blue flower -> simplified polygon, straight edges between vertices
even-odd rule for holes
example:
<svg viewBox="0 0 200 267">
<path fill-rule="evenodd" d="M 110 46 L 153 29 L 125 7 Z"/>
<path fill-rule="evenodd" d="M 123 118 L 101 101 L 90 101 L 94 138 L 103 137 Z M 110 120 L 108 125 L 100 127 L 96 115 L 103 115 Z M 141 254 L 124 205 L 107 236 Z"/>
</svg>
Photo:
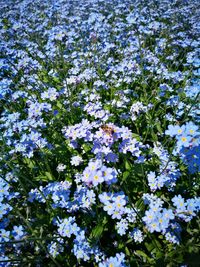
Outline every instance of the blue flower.
<svg viewBox="0 0 200 267">
<path fill-rule="evenodd" d="M 166 136 L 167 135 L 170 135 L 172 137 L 179 135 L 181 135 L 185 130 L 185 126 L 181 126 L 181 127 L 177 125 L 173 126 L 175 125 L 169 125 L 168 128 L 169 129 L 165 131 Z"/>
<path fill-rule="evenodd" d="M 23 238 L 25 234 L 24 228 L 21 224 L 20 226 L 14 226 L 13 229 L 12 234 L 15 239 L 15 240 L 19 240 Z"/>
<path fill-rule="evenodd" d="M 127 230 L 128 230 L 128 223 L 126 219 L 121 219 L 120 221 L 116 223 L 116 225 L 117 233 L 122 236 L 123 235 L 125 235 Z"/>
<path fill-rule="evenodd" d="M 102 262 L 101 263 L 100 262 L 98 266 L 101 267 L 124 267 L 126 266 L 125 261 L 125 255 L 122 253 L 117 253 L 115 257 L 112 257 L 108 258 Z"/>
</svg>

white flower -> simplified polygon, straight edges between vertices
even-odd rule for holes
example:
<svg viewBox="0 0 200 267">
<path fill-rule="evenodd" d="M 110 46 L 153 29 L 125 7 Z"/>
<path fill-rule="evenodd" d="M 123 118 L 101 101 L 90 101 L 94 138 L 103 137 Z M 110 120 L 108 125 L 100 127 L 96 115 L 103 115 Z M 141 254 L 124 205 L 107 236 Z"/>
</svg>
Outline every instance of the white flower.
<svg viewBox="0 0 200 267">
<path fill-rule="evenodd" d="M 144 237 L 142 231 L 137 228 L 136 228 L 130 233 L 129 233 L 132 238 L 133 238 L 135 242 L 141 243 L 144 239 Z"/>
<path fill-rule="evenodd" d="M 72 163 L 70 164 L 76 166 L 80 165 L 81 162 L 83 162 L 83 160 L 81 156 L 73 156 L 71 159 L 70 163 Z"/>
<path fill-rule="evenodd" d="M 55 169 L 59 172 L 61 172 L 65 170 L 66 169 L 66 165 L 62 164 L 61 162 L 57 167 L 57 169 Z"/>
</svg>

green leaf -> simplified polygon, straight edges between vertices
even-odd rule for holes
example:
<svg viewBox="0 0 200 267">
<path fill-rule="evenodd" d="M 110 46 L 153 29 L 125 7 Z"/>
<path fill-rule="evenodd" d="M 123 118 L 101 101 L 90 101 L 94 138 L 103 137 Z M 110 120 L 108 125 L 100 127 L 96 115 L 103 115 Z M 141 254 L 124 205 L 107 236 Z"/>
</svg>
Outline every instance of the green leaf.
<svg viewBox="0 0 200 267">
<path fill-rule="evenodd" d="M 154 141 L 158 141 L 158 137 L 157 136 L 152 129 L 151 133 L 153 140 Z"/>
<path fill-rule="evenodd" d="M 143 258 L 147 260 L 148 259 L 148 255 L 142 251 L 141 250 L 137 250 L 136 249 L 135 254 L 142 257 Z"/>
<path fill-rule="evenodd" d="M 129 161 L 127 159 L 125 162 L 125 169 L 127 170 L 131 170 L 131 166 L 132 167 Z"/>
<path fill-rule="evenodd" d="M 46 174 L 42 174 L 34 178 L 35 181 L 42 181 L 46 182 L 54 180 L 53 175 L 52 177 L 51 173 L 47 172 L 44 173 Z"/>
<path fill-rule="evenodd" d="M 91 147 L 89 145 L 85 144 L 83 144 L 82 147 L 83 149 L 86 153 L 90 151 L 91 149 Z"/>
<path fill-rule="evenodd" d="M 48 180 L 54 180 L 54 179 L 51 173 L 49 172 L 45 172 L 45 174 L 48 178 Z"/>
<path fill-rule="evenodd" d="M 55 77 L 53 77 L 53 81 L 57 83 L 61 82 L 60 81 L 59 78 Z"/>
<path fill-rule="evenodd" d="M 118 249 L 122 250 L 124 247 L 124 243 L 123 242 L 119 242 L 118 245 Z"/>
<path fill-rule="evenodd" d="M 35 181 L 41 181 L 48 182 L 48 178 L 47 177 L 43 175 L 40 175 L 34 178 Z"/>
<path fill-rule="evenodd" d="M 63 105 L 59 102 L 57 102 L 57 107 L 61 109 L 63 108 Z"/>
<path fill-rule="evenodd" d="M 153 259 L 149 257 L 146 253 L 140 250 L 136 250 L 135 253 L 136 255 L 142 257 L 145 263 L 146 262 L 151 263 L 151 264 L 155 261 Z"/>
<path fill-rule="evenodd" d="M 127 256 L 131 256 L 131 253 L 127 247 L 125 247 L 125 252 Z"/>
<path fill-rule="evenodd" d="M 161 127 L 160 122 L 157 122 L 156 125 L 156 127 L 159 133 L 162 134 L 163 132 L 162 128 Z"/>
<path fill-rule="evenodd" d="M 156 247 L 151 243 L 149 243 L 145 242 L 145 245 L 148 251 L 150 252 Z"/>
<path fill-rule="evenodd" d="M 34 164 L 32 162 L 29 158 L 24 158 L 25 163 L 27 164 L 29 168 L 33 169 L 34 168 Z"/>
<path fill-rule="evenodd" d="M 100 224 L 99 224 L 95 227 L 94 227 L 91 233 L 90 238 L 97 240 L 100 239 L 100 238 L 102 235 L 104 229 L 104 225 Z"/>
<path fill-rule="evenodd" d="M 129 177 L 130 173 L 129 171 L 125 171 L 123 174 L 123 181 L 124 181 Z"/>
<path fill-rule="evenodd" d="M 140 210 L 145 206 L 144 203 L 143 199 L 141 197 L 137 202 L 136 200 L 135 206 L 136 206 L 138 210 Z"/>
<path fill-rule="evenodd" d="M 132 137 L 138 140 L 140 140 L 140 136 L 138 134 L 134 133 L 133 132 Z"/>
<path fill-rule="evenodd" d="M 100 239 L 104 230 L 105 226 L 107 223 L 107 217 L 102 214 L 99 215 L 99 220 L 97 225 L 93 228 L 91 233 L 90 236 L 91 241 L 94 242 Z"/>
</svg>

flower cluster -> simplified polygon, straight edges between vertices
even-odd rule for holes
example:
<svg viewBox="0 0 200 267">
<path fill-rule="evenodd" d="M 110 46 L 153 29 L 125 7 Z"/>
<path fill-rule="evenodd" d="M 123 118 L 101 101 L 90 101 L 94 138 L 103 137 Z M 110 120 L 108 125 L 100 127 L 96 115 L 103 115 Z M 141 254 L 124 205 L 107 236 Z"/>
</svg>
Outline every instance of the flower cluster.
<svg viewBox="0 0 200 267">
<path fill-rule="evenodd" d="M 165 134 L 172 136 L 170 137 L 175 137 L 176 141 L 176 145 L 174 151 L 175 156 L 176 154 L 180 155 L 180 156 L 183 161 L 183 162 L 187 164 L 190 172 L 194 173 L 199 171 L 199 157 L 200 140 L 200 136 L 199 127 L 195 124 L 192 122 L 188 122 L 188 123 L 181 125 L 183 126 L 175 125 L 169 125 L 167 131 L 166 129 Z"/>
<path fill-rule="evenodd" d="M 103 165 L 101 160 L 96 160 L 94 161 L 90 161 L 87 167 L 84 169 L 82 177 L 82 181 L 89 186 L 93 186 L 95 187 L 99 184 L 106 182 L 107 184 L 111 184 L 117 181 L 117 170 L 116 172 L 115 168 L 105 167 L 107 166 Z"/>
<path fill-rule="evenodd" d="M 158 175 L 156 175 L 156 173 L 151 171 L 147 176 L 149 186 L 152 192 L 153 191 L 160 189 L 165 186 L 169 189 L 167 190 L 172 190 L 173 188 L 176 184 L 177 179 L 181 176 L 180 170 L 178 168 L 178 164 L 175 162 L 170 160 L 169 156 L 166 150 L 163 149 L 160 145 L 161 144 L 155 144 L 152 152 L 158 156 L 161 163 L 159 167 Z"/>
</svg>

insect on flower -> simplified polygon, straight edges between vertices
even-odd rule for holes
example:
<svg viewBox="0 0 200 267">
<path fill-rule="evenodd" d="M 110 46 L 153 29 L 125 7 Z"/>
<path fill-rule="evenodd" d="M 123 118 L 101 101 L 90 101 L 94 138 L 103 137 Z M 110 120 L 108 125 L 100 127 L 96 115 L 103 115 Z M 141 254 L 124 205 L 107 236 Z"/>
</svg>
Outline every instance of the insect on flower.
<svg viewBox="0 0 200 267">
<path fill-rule="evenodd" d="M 101 128 L 105 133 L 111 137 L 113 136 L 111 135 L 113 135 L 115 131 L 113 127 L 105 124 L 106 125 L 102 125 Z"/>
</svg>

